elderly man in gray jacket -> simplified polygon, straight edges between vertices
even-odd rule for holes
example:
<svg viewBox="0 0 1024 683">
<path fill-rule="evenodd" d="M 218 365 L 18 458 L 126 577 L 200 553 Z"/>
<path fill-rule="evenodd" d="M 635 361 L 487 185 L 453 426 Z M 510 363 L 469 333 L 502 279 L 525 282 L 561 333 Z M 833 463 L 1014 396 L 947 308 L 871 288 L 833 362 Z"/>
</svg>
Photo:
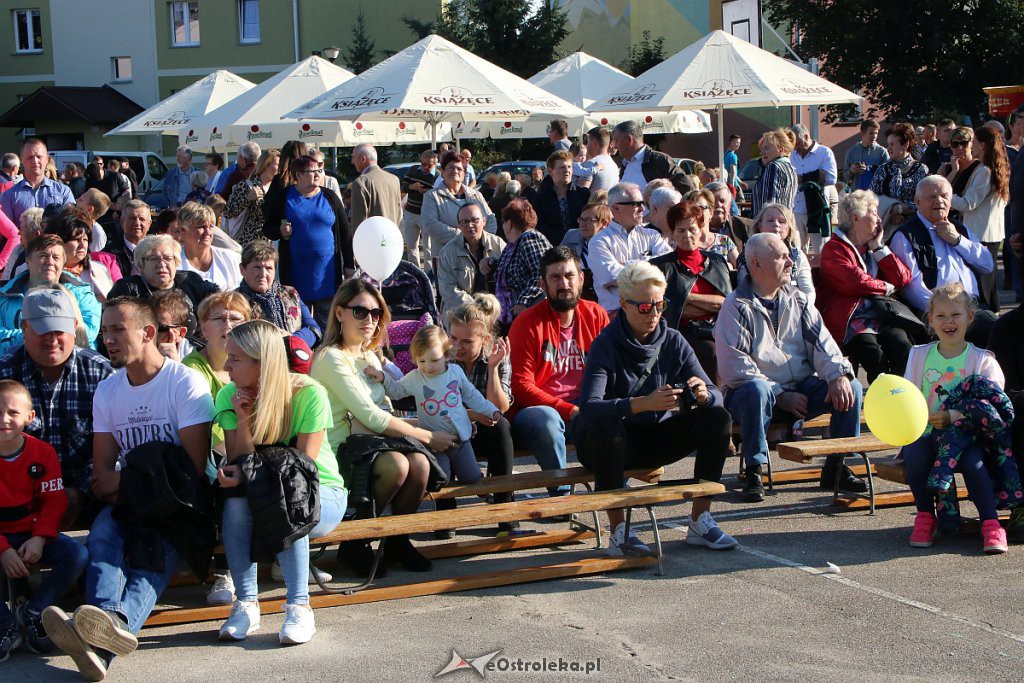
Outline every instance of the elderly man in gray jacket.
<svg viewBox="0 0 1024 683">
<path fill-rule="evenodd" d="M 741 428 L 743 454 L 747 467 L 744 497 L 749 503 L 763 501 L 762 468 L 769 458 L 766 432 L 776 409 L 783 411 L 789 419 L 805 419 L 830 411 L 832 437 L 859 436 L 862 389 L 849 364 L 826 328 L 818 311 L 799 290 L 789 284 L 792 265 L 788 248 L 776 234 L 764 233 L 750 237 L 744 249 L 750 276 L 725 299 L 714 332 L 720 386 L 725 393 L 725 405 Z M 842 456 L 829 456 L 821 475 L 821 487 L 860 492 L 867 488 L 844 464 Z"/>
<path fill-rule="evenodd" d="M 480 206 L 474 203 L 468 203 L 460 208 L 457 215 L 460 235 L 447 243 L 438 253 L 437 270 L 438 291 L 441 297 L 441 318 L 447 329 L 447 312 L 452 311 L 462 304 L 471 302 L 473 295 L 479 292 L 494 292 L 494 275 L 501 254 L 507 243 L 496 235 L 485 231 L 486 219 Z"/>
</svg>

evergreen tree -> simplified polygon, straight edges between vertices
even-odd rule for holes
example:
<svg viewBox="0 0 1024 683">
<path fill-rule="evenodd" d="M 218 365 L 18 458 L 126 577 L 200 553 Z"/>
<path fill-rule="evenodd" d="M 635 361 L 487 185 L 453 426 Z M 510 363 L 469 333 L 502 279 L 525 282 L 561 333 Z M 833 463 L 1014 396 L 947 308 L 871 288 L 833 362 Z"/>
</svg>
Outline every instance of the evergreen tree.
<svg viewBox="0 0 1024 683">
<path fill-rule="evenodd" d="M 350 46 L 345 52 L 345 58 L 349 71 L 359 74 L 373 66 L 376 61 L 375 57 L 377 52 L 374 42 L 367 31 L 364 14 L 361 10 L 352 28 L 352 40 Z"/>
<path fill-rule="evenodd" d="M 664 47 L 664 37 L 660 36 L 652 40 L 652 33 L 645 29 L 642 33 L 641 42 L 631 46 L 626 60 L 619 64 L 619 68 L 632 76 L 636 77 L 665 60 Z"/>
</svg>

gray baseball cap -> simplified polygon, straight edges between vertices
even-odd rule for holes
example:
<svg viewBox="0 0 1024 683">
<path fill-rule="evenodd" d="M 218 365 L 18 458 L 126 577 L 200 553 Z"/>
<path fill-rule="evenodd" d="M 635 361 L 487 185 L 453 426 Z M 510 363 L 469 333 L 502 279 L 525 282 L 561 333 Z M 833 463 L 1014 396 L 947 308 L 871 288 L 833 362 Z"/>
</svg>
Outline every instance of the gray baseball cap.
<svg viewBox="0 0 1024 683">
<path fill-rule="evenodd" d="M 37 288 L 31 290 L 25 295 L 22 307 L 22 318 L 31 324 L 33 331 L 37 334 L 44 334 L 57 331 L 75 335 L 75 312 L 69 294 L 59 289 Z"/>
</svg>

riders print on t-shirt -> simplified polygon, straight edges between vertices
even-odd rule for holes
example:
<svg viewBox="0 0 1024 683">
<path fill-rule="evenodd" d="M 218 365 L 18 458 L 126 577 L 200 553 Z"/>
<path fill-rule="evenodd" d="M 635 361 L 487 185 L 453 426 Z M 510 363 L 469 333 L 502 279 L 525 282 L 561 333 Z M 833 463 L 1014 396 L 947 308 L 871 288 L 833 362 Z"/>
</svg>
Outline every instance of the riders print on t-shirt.
<svg viewBox="0 0 1024 683">
<path fill-rule="evenodd" d="M 115 439 L 124 451 L 129 451 L 139 445 L 156 441 L 160 441 L 172 443 L 176 443 L 176 434 L 167 418 L 163 416 L 157 419 L 149 405 L 138 405 L 128 411 L 123 422 L 115 424 Z"/>
</svg>

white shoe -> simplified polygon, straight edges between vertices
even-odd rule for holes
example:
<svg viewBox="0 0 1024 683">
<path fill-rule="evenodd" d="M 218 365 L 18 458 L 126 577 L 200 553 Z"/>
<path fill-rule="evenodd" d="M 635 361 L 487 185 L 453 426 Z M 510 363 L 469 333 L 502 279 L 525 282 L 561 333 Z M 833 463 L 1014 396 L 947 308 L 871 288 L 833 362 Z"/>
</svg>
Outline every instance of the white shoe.
<svg viewBox="0 0 1024 683">
<path fill-rule="evenodd" d="M 285 581 L 281 568 L 277 561 L 274 561 L 271 572 L 272 576 L 272 580 L 278 583 L 284 583 Z M 317 568 L 317 571 L 320 575 L 322 582 L 327 583 L 333 580 L 333 576 L 327 571 Z M 313 566 L 310 562 L 310 572 L 308 576 L 308 584 L 313 585 L 318 585 L 312 571 Z"/>
<path fill-rule="evenodd" d="M 627 540 L 625 533 L 625 522 L 618 524 L 611 535 L 609 540 L 609 544 L 606 550 L 606 554 L 610 556 L 635 555 L 651 554 L 650 548 L 646 545 L 631 531 L 630 535 Z"/>
<path fill-rule="evenodd" d="M 230 573 L 215 575 L 215 580 L 211 588 L 206 597 L 206 600 L 209 605 L 224 605 L 231 604 L 234 599 L 234 593 L 235 589 L 231 575 Z"/>
<path fill-rule="evenodd" d="M 738 545 L 738 541 L 730 535 L 721 530 L 709 512 L 705 510 L 697 520 L 689 519 L 687 536 L 685 540 L 687 544 L 704 546 L 714 550 L 731 549 Z"/>
<path fill-rule="evenodd" d="M 313 611 L 308 605 L 297 605 L 285 604 L 285 620 L 279 635 L 279 640 L 282 645 L 300 644 L 308 642 L 316 632 Z"/>
<path fill-rule="evenodd" d="M 260 608 L 257 601 L 235 601 L 230 615 L 219 631 L 219 640 L 228 640 L 241 641 L 260 628 Z"/>
</svg>

